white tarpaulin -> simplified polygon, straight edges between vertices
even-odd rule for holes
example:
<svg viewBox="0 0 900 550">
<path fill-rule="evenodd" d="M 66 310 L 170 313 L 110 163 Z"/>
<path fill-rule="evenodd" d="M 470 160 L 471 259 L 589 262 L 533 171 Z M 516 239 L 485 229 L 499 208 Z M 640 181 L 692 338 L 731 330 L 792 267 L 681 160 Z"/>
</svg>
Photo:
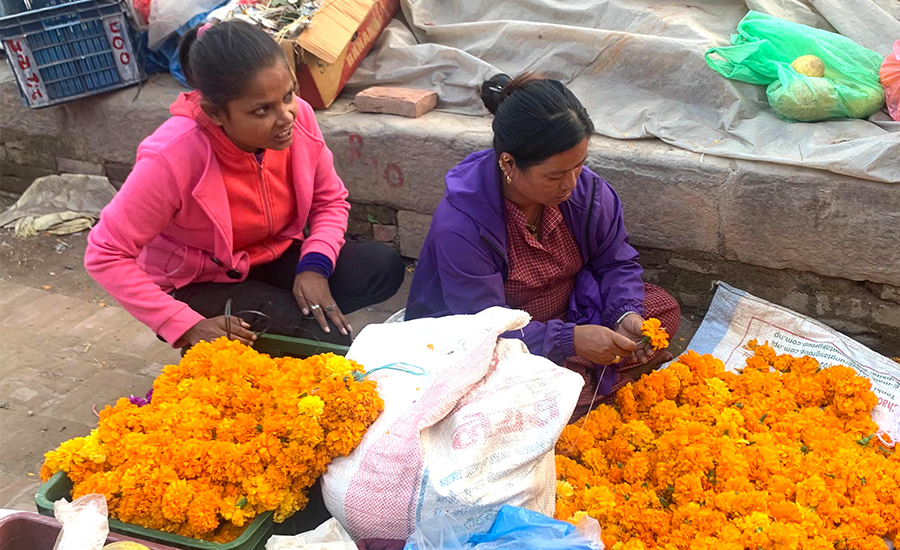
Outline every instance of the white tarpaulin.
<svg viewBox="0 0 900 550">
<path fill-rule="evenodd" d="M 700 354 L 710 354 L 722 360 L 729 371 L 741 370 L 752 353 L 746 349 L 746 343 L 753 338 L 760 343 L 767 342 L 777 353 L 813 357 L 824 367 L 840 364 L 853 368 L 861 376 L 871 380 L 873 393 L 878 397 L 878 404 L 872 412 L 873 419 L 892 442 L 900 441 L 900 365 L 821 323 L 720 282 L 706 317 L 688 347 Z"/>
<path fill-rule="evenodd" d="M 480 83 L 499 72 L 515 75 L 530 70 L 566 83 L 586 106 L 600 134 L 618 139 L 656 138 L 688 150 L 715 155 L 801 165 L 879 181 L 900 182 L 900 123 L 891 121 L 886 112 L 879 112 L 868 120 L 841 120 L 811 124 L 783 122 L 768 107 L 764 87 L 725 79 L 708 67 L 703 56 L 710 47 L 726 45 L 748 8 L 841 33 L 886 57 L 900 34 L 900 4 L 893 0 L 548 0 L 401 0 L 404 19 L 393 21 L 349 83 L 352 93 L 371 85 L 400 85 L 435 90 L 440 96 L 439 109 L 478 116 L 486 113 L 480 101 Z"/>
</svg>

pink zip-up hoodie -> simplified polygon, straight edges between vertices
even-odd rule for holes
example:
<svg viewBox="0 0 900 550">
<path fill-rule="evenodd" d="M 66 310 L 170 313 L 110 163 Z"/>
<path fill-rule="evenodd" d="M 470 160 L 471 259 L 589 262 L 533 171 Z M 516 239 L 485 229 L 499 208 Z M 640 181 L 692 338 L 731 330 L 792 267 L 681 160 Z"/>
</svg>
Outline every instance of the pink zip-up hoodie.
<svg viewBox="0 0 900 550">
<path fill-rule="evenodd" d="M 99 222 L 89 235 L 84 265 L 92 277 L 130 313 L 175 347 L 184 347 L 183 335 L 204 317 L 168 294 L 173 290 L 197 282 L 235 283 L 245 279 L 251 266 L 247 251 L 234 251 L 231 214 L 223 176 L 209 136 L 194 118 L 175 115 L 139 145 L 135 166 L 122 188 L 102 212 Z M 298 114 L 294 126 L 290 157 L 296 201 L 297 218 L 277 235 L 277 239 L 302 241 L 301 255 L 317 251 L 335 262 L 343 245 L 349 212 L 348 193 L 334 169 L 332 154 L 325 144 L 313 110 L 306 102 L 298 98 Z M 183 95 L 173 106 L 174 112 L 185 112 L 174 108 L 186 100 Z M 304 229 L 308 224 L 309 236 L 304 238 Z"/>
</svg>

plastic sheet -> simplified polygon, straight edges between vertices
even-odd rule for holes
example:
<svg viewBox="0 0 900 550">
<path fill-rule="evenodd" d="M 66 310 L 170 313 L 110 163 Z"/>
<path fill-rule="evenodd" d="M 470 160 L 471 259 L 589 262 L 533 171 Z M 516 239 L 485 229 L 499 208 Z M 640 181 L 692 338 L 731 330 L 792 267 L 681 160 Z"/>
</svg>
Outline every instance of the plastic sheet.
<svg viewBox="0 0 900 550">
<path fill-rule="evenodd" d="M 880 80 L 884 90 L 886 103 L 890 114 L 893 120 L 900 122 L 900 39 L 894 43 L 893 52 L 886 57 L 880 69 Z"/>
<path fill-rule="evenodd" d="M 436 516 L 422 522 L 410 537 L 404 550 L 603 550 L 598 522 L 589 516 L 584 516 L 577 527 L 566 522 L 558 521 L 539 513 L 521 507 L 502 506 L 489 532 L 472 534 L 459 522 L 448 516 Z"/>
<path fill-rule="evenodd" d="M 709 48 L 730 45 L 729 37 L 749 8 L 840 33 L 885 57 L 900 33 L 896 0 L 702 0 L 673 2 L 666 0 L 512 0 L 401 0 L 404 20 L 394 20 L 346 87 L 352 93 L 376 84 L 422 88 L 438 92 L 440 110 L 473 115 L 487 114 L 480 100 L 480 84 L 494 74 L 536 71 L 565 83 L 589 110 L 599 134 L 618 139 L 658 138 L 675 146 L 700 153 L 804 166 L 880 181 L 900 181 L 900 125 L 879 112 L 868 120 L 839 120 L 809 124 L 787 124 L 769 107 L 763 87 L 724 79 L 706 67 L 704 55 Z"/>
<path fill-rule="evenodd" d="M 79 498 L 70 503 L 65 499 L 54 502 L 54 514 L 57 520 L 62 524 L 62 528 L 53 550 L 102 550 L 109 533 L 107 503 L 104 495 L 90 494 Z"/>
</svg>

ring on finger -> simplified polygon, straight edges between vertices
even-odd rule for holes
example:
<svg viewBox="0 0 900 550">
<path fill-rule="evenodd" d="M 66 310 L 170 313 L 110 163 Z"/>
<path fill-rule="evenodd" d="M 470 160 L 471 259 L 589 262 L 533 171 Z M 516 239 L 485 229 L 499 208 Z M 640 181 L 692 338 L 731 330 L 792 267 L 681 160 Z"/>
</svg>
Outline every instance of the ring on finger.
<svg viewBox="0 0 900 550">
<path fill-rule="evenodd" d="M 314 312 L 315 311 L 320 309 L 320 306 L 317 304 L 313 304 L 309 306 L 310 310 Z"/>
<path fill-rule="evenodd" d="M 335 310 L 336 304 L 332 304 L 324 308 L 326 312 L 331 312 Z"/>
</svg>

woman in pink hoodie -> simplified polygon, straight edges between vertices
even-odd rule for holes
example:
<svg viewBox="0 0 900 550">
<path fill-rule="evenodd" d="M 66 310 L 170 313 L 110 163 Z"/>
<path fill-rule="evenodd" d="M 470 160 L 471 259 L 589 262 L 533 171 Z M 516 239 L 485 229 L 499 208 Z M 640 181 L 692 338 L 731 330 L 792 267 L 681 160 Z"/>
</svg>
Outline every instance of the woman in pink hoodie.
<svg viewBox="0 0 900 550">
<path fill-rule="evenodd" d="M 405 270 L 400 256 L 387 245 L 345 241 L 349 209 L 347 192 L 336 171 L 311 107 L 295 95 L 296 84 L 280 46 L 261 30 L 237 20 L 190 31 L 181 45 L 181 64 L 195 92 L 182 94 L 170 109 L 174 116 L 140 144 L 134 169 L 89 236 L 85 262 L 88 273 L 126 309 L 174 347 L 184 347 L 226 335 L 225 307 L 230 299 L 232 312 L 246 312 L 230 321 L 230 336 L 248 344 L 255 339 L 254 329 L 347 344 L 352 330 L 344 315 L 392 297 L 402 282 Z"/>
</svg>

